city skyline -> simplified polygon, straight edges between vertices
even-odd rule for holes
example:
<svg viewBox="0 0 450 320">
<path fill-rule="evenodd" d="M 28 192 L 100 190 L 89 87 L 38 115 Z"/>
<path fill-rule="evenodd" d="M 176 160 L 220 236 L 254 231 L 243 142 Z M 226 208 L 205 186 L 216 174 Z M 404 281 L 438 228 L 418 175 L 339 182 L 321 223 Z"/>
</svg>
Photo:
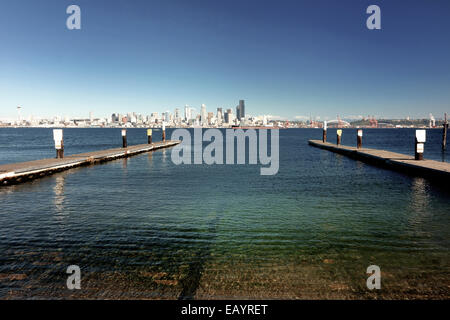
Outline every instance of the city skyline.
<svg viewBox="0 0 450 320">
<path fill-rule="evenodd" d="M 135 2 L 128 4 L 124 1 L 80 1 L 82 20 L 81 30 L 67 30 L 66 25 L 68 1 L 29 2 L 27 12 L 23 12 L 22 4 L 9 1 L 4 4 L 0 13 L 0 37 L 3 49 L 0 53 L 0 118 L 15 118 L 17 106 L 21 106 L 24 115 L 48 117 L 56 114 L 74 117 L 94 111 L 101 116 L 107 116 L 111 110 L 134 110 L 140 113 L 180 109 L 186 104 L 198 107 L 204 104 L 213 110 L 218 107 L 235 109 L 233 102 L 237 96 L 251 102 L 251 113 L 270 114 L 282 119 L 318 117 L 322 119 L 371 115 L 389 118 L 422 118 L 431 113 L 437 116 L 449 111 L 450 101 L 450 67 L 447 56 L 450 45 L 442 36 L 450 31 L 446 15 L 450 4 L 444 0 L 425 7 L 425 1 L 409 1 L 407 8 L 401 3 L 381 3 L 382 30 L 367 30 L 366 25 L 368 1 L 325 1 L 319 6 L 307 2 L 287 1 L 272 3 L 229 1 L 225 3 L 206 1 Z"/>
<path fill-rule="evenodd" d="M 155 118 L 160 114 L 160 119 L 169 121 L 165 118 L 171 116 L 185 120 L 190 119 L 195 120 L 197 116 L 201 124 L 203 118 L 209 119 L 208 114 L 215 113 L 208 111 L 207 107 L 204 103 L 198 108 L 192 105 L 187 104 L 183 107 L 175 107 L 171 110 L 167 109 L 163 111 L 144 111 L 143 113 L 134 111 L 125 111 L 119 112 L 110 110 L 108 114 L 97 114 L 92 111 L 88 111 L 88 115 L 78 114 L 71 116 L 67 114 L 55 114 L 46 116 L 31 114 L 27 114 L 23 112 L 23 107 L 19 106 L 15 107 L 16 114 L 10 117 L 0 117 L 0 122 L 8 122 L 13 123 L 19 121 L 43 120 L 60 119 L 61 121 L 88 119 L 92 122 L 92 118 L 99 119 L 105 119 L 115 115 L 122 115 L 126 116 L 132 114 L 147 117 L 151 116 Z M 399 119 L 404 120 L 415 119 L 419 120 L 423 119 L 438 120 L 443 120 L 444 114 L 435 116 L 431 113 L 422 116 L 414 117 L 407 115 L 400 117 L 385 117 L 378 115 L 339 115 L 322 117 L 311 113 L 309 116 L 305 115 L 290 117 L 292 118 L 278 116 L 273 114 L 262 114 L 254 113 L 248 114 L 244 111 L 242 118 L 260 118 L 265 117 L 269 120 L 276 121 L 292 121 L 297 122 L 320 121 L 320 122 L 339 119 L 346 120 L 361 120 L 370 118 L 377 119 Z M 234 119 L 241 120 L 240 115 L 240 108 L 245 109 L 245 100 L 241 99 L 235 108 L 219 107 L 215 108 L 217 113 L 215 117 L 228 124 L 227 114 L 232 112 Z"/>
</svg>

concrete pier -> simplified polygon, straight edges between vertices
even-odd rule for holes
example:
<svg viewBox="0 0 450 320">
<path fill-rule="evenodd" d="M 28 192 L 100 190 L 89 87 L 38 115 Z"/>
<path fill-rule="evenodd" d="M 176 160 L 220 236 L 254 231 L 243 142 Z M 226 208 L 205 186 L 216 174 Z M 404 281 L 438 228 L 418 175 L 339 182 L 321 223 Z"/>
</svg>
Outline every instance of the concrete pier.
<svg viewBox="0 0 450 320">
<path fill-rule="evenodd" d="M 436 179 L 443 181 L 450 181 L 450 163 L 431 160 L 415 160 L 414 156 L 410 156 L 383 150 L 364 148 L 359 148 L 339 145 L 323 142 L 319 140 L 309 140 L 309 145 L 347 156 L 357 160 L 372 164 L 389 169 L 400 171 L 413 175 L 426 177 Z"/>
<path fill-rule="evenodd" d="M 117 148 L 72 155 L 57 159 L 45 159 L 19 163 L 0 165 L 0 186 L 22 183 L 28 181 L 79 166 L 88 165 L 109 161 L 120 158 L 129 157 L 134 155 L 159 149 L 174 146 L 182 141 L 174 141 L 168 140 L 168 141 L 137 145 L 124 148 Z"/>
</svg>

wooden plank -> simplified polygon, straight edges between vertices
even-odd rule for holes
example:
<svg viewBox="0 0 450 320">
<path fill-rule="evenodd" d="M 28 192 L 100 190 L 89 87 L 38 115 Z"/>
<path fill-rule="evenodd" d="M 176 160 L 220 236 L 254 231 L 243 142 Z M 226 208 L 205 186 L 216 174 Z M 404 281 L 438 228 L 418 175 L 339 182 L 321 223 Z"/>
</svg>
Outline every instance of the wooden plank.
<svg viewBox="0 0 450 320">
<path fill-rule="evenodd" d="M 180 143 L 182 141 L 169 141 L 162 141 L 149 144 L 145 144 L 130 146 L 126 148 L 118 148 L 102 150 L 66 156 L 65 158 L 59 159 L 54 158 L 37 160 L 25 162 L 0 165 L 0 186 L 20 183 L 31 180 L 57 172 L 84 165 L 88 165 L 113 160 L 119 158 L 127 157 L 150 151 L 173 146 Z"/>
<path fill-rule="evenodd" d="M 450 175 L 450 163 L 431 160 L 415 160 L 414 157 L 398 153 L 382 150 L 366 148 L 357 149 L 356 147 L 337 145 L 317 140 L 309 140 L 309 145 L 345 155 L 358 160 L 377 165 L 390 169 L 402 171 L 410 174 L 428 177 L 438 179 L 444 181 L 449 181 Z"/>
</svg>

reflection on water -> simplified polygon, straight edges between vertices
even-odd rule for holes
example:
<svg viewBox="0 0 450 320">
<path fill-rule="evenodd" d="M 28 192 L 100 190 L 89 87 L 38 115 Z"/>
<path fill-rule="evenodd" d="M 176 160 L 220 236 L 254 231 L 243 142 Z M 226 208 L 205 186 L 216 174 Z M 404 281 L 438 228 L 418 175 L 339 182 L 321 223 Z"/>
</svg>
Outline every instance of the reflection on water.
<svg viewBox="0 0 450 320">
<path fill-rule="evenodd" d="M 7 187 L 0 187 L 0 195 L 4 195 L 9 194 L 14 192 L 16 188 L 15 189 L 16 185 L 11 185 Z"/>
<path fill-rule="evenodd" d="M 359 170 L 363 169 L 364 165 L 365 164 L 361 161 L 356 161 L 356 166 L 358 170 Z"/>
<path fill-rule="evenodd" d="M 166 164 L 166 161 L 168 161 L 168 152 L 170 152 L 166 150 L 168 149 L 163 149 L 161 150 L 162 152 L 162 160 L 163 164 Z"/>
<path fill-rule="evenodd" d="M 149 167 L 152 167 L 153 165 L 153 152 L 149 152 L 147 155 L 147 158 Z"/>
<path fill-rule="evenodd" d="M 344 169 L 342 168 L 344 164 L 346 159 L 344 158 L 346 157 L 340 154 L 336 154 L 336 163 L 340 170 Z"/>
<path fill-rule="evenodd" d="M 415 234 L 428 237 L 432 235 L 427 231 L 427 225 L 431 222 L 432 218 L 433 210 L 429 204 L 430 199 L 429 188 L 430 188 L 427 180 L 423 178 L 417 177 L 412 178 L 411 184 L 410 201 L 409 205 L 410 211 L 409 223 L 411 227 Z"/>
<path fill-rule="evenodd" d="M 419 177 L 412 178 L 411 191 L 411 208 L 418 212 L 423 212 L 429 210 L 428 206 L 429 200 L 428 188 L 429 188 L 427 180 L 423 178 Z"/>
<path fill-rule="evenodd" d="M 65 178 L 66 174 L 64 173 L 60 173 L 62 174 L 56 174 L 55 177 L 55 184 L 53 188 L 54 192 L 54 195 L 53 202 L 55 206 L 55 211 L 58 218 L 58 219 L 62 219 L 67 213 L 64 209 L 64 199 L 65 201 L 64 188 Z"/>
</svg>

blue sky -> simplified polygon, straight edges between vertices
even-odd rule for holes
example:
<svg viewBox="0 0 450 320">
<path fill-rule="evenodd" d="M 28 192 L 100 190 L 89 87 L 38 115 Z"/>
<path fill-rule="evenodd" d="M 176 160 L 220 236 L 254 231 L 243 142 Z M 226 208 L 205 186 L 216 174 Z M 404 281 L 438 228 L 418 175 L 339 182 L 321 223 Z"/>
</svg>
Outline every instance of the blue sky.
<svg viewBox="0 0 450 320">
<path fill-rule="evenodd" d="M 450 110 L 450 6 L 449 0 L 420 1 L 350 0 L 283 1 L 241 0 L 171 0 L 151 1 L 51 0 L 39 1 L 3 0 L 0 12 L 0 118 L 15 117 L 17 104 L 22 106 L 24 115 L 45 116 L 88 116 L 90 110 L 97 116 L 108 116 L 113 112 L 136 112 L 146 114 L 181 108 L 186 104 L 199 108 L 203 102 L 210 111 L 237 106 L 239 99 L 245 99 L 247 114 L 270 114 L 288 118 L 318 116 L 322 119 L 363 115 L 374 115 L 386 117 L 426 117 L 432 112 L 437 119 Z M 365 9 L 371 4 L 380 5 L 382 15 L 382 30 L 367 30 Z M 66 8 L 71 4 L 78 4 L 82 12 L 82 30 L 66 29 Z"/>
</svg>

